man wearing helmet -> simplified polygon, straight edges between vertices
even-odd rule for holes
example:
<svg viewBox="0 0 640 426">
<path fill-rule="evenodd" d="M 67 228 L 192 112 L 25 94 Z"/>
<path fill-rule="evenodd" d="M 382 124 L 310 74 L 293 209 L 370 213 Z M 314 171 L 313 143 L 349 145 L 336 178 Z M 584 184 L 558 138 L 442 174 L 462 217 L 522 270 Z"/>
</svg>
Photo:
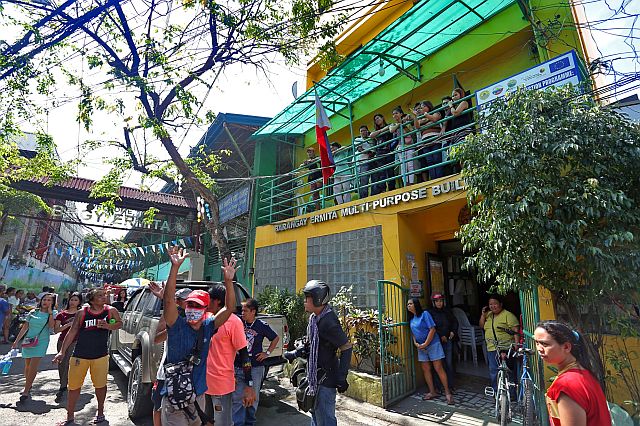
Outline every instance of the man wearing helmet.
<svg viewBox="0 0 640 426">
<path fill-rule="evenodd" d="M 427 310 L 434 320 L 436 327 L 436 331 L 440 339 L 445 355 L 445 368 L 447 375 L 449 388 L 453 388 L 455 373 L 453 362 L 453 341 L 457 333 L 458 327 L 458 323 L 450 308 L 445 305 L 445 297 L 442 293 L 434 292 L 431 297 L 433 306 Z M 436 379 L 437 387 L 442 386 L 436 374 Z"/>
<path fill-rule="evenodd" d="M 338 425 L 335 415 L 336 391 L 343 393 L 348 389 L 347 376 L 352 354 L 352 346 L 342 328 L 336 314 L 328 304 L 330 299 L 330 290 L 327 284 L 318 280 L 310 280 L 303 289 L 305 297 L 304 307 L 306 311 L 311 313 L 307 330 L 307 338 L 310 345 L 307 369 L 307 376 L 310 392 L 316 394 L 316 405 L 312 412 L 311 426 L 325 426 Z M 339 357 L 336 353 L 340 351 Z"/>
</svg>

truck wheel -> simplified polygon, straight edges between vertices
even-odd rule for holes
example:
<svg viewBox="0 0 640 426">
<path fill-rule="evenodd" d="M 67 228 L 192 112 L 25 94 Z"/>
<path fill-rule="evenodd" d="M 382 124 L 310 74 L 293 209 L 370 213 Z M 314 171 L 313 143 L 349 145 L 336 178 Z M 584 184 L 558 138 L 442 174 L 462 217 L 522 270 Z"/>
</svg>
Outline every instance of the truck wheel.
<svg viewBox="0 0 640 426">
<path fill-rule="evenodd" d="M 142 382 L 142 364 L 141 357 L 138 357 L 134 360 L 128 381 L 128 392 L 127 396 L 128 414 L 131 419 L 135 419 L 150 415 L 152 411 L 151 392 L 152 388 L 151 384 Z"/>
</svg>

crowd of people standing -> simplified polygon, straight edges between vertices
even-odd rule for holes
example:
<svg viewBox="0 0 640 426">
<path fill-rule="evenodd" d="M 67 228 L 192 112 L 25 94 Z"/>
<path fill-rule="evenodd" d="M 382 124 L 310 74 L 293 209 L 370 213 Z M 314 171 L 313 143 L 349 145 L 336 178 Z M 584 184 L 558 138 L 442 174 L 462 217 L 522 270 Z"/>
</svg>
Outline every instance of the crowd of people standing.
<svg viewBox="0 0 640 426">
<path fill-rule="evenodd" d="M 343 145 L 333 141 L 330 146 L 335 165 L 332 181 L 328 187 L 333 195 L 336 205 L 351 202 L 353 192 L 357 192 L 360 199 L 419 182 L 423 182 L 459 172 L 459 165 L 449 159 L 449 148 L 463 141 L 466 136 L 474 131 L 474 119 L 471 98 L 460 88 L 455 88 L 450 95 L 443 97 L 440 105 L 436 109 L 432 102 L 427 100 L 415 103 L 412 112 L 406 113 L 400 105 L 391 110 L 392 121 L 388 123 L 383 113 L 375 113 L 371 131 L 368 124 L 360 124 L 358 137 L 351 143 Z M 315 209 L 320 209 L 320 197 L 323 186 L 320 159 L 313 147 L 307 147 L 307 160 L 300 165 L 310 187 L 311 201 Z"/>
<path fill-rule="evenodd" d="M 154 406 L 154 425 L 255 425 L 265 361 L 275 348 L 280 337 L 264 322 L 257 318 L 259 304 L 253 297 L 242 302 L 242 316 L 235 315 L 236 297 L 233 280 L 236 262 L 223 260 L 224 285 L 215 285 L 207 291 L 176 287 L 177 271 L 187 256 L 185 251 L 175 248 L 170 251 L 171 269 L 166 285 L 151 282 L 149 290 L 164 301 L 162 319 L 156 331 L 155 343 L 164 343 L 164 352 L 151 398 Z M 57 294 L 45 290 L 36 296 L 36 306 L 20 330 L 12 348 L 20 347 L 24 361 L 24 384 L 19 400 L 24 402 L 31 398 L 31 390 L 52 333 L 61 333 L 53 362 L 58 364 L 60 383 L 56 398 L 59 403 L 67 392 L 67 417 L 56 425 L 67 426 L 74 424 L 76 404 L 88 371 L 94 388 L 98 405 L 93 424 L 106 422 L 104 407 L 107 392 L 108 350 L 109 333 L 122 327 L 119 311 L 108 304 L 108 294 L 102 288 L 93 288 L 86 295 L 71 293 L 64 301 L 64 309 L 57 311 Z M 578 424 L 588 426 L 609 426 L 611 420 L 605 396 L 593 372 L 582 335 L 561 322 L 547 321 L 537 324 L 533 338 L 537 351 L 544 362 L 558 369 L 557 377 L 545 395 L 552 425 Z M 350 340 L 329 304 L 331 297 L 328 284 L 313 279 L 304 287 L 305 309 L 310 315 L 305 347 L 283 354 L 288 361 L 303 356 L 307 358 L 305 398 L 311 398 L 311 425 L 337 425 L 335 410 L 337 392 L 345 392 L 349 386 L 347 379 L 352 352 Z M 431 306 L 424 310 L 418 297 L 409 299 L 407 306 L 409 324 L 428 391 L 422 399 L 434 399 L 443 391 L 448 404 L 454 405 L 453 345 L 458 327 L 456 319 L 446 304 L 444 294 L 435 292 L 431 296 Z M 487 339 L 490 376 L 494 387 L 498 354 L 511 345 L 518 345 L 519 325 L 516 316 L 504 308 L 502 298 L 492 294 L 479 320 Z M 3 308 L 16 294 L 15 289 L 0 288 L 0 312 L 8 312 Z M 263 350 L 265 339 L 269 341 L 268 349 Z M 510 365 L 510 371 L 517 371 L 516 365 Z"/>
</svg>

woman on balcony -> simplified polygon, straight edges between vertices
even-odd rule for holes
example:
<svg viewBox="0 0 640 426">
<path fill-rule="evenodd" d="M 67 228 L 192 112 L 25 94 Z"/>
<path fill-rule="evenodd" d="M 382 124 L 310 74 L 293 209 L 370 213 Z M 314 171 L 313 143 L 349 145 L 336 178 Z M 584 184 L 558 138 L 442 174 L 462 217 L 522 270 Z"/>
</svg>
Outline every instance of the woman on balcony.
<svg viewBox="0 0 640 426">
<path fill-rule="evenodd" d="M 397 151 L 396 158 L 398 162 L 400 162 L 402 178 L 405 185 L 411 185 L 416 183 L 416 177 L 414 173 L 415 167 L 414 160 L 415 154 L 414 141 L 415 135 L 413 127 L 414 118 L 410 115 L 404 113 L 401 106 L 398 106 L 391 111 L 395 122 L 390 125 L 389 129 L 393 134 L 396 146 L 395 149 Z"/>
<path fill-rule="evenodd" d="M 438 392 L 435 390 L 433 377 L 431 369 L 432 364 L 444 388 L 447 404 L 454 405 L 454 399 L 449 387 L 447 376 L 443 363 L 445 356 L 441 342 L 438 336 L 435 323 L 430 314 L 422 309 L 420 302 L 418 298 L 410 298 L 407 304 L 408 316 L 410 328 L 413 336 L 413 342 L 418 350 L 418 360 L 421 364 L 425 380 L 427 384 L 429 392 L 423 396 L 423 400 L 430 400 L 438 397 Z"/>
<path fill-rule="evenodd" d="M 378 160 L 373 163 L 376 170 L 373 176 L 373 180 L 377 184 L 372 186 L 371 195 L 383 193 L 387 190 L 387 185 L 390 191 L 395 189 L 394 154 L 391 152 L 395 147 L 393 140 L 393 136 L 383 115 L 379 113 L 374 115 L 374 131 L 369 135 L 376 140 L 375 156 Z M 384 179 L 389 179 L 386 183 Z"/>
<path fill-rule="evenodd" d="M 467 136 L 473 132 L 473 111 L 470 104 L 471 100 L 460 100 L 465 97 L 465 92 L 460 88 L 455 88 L 452 93 L 450 98 L 443 98 L 443 105 L 447 106 L 447 115 L 451 116 L 450 120 L 446 122 L 446 131 L 451 132 L 447 137 L 447 142 L 445 145 L 450 146 L 455 145 L 463 141 Z M 459 164 L 456 163 L 445 166 L 445 172 L 447 175 L 457 173 L 461 170 Z M 448 151 L 443 151 L 443 162 L 448 158 Z M 445 105 L 444 99 L 448 99 Z"/>
<path fill-rule="evenodd" d="M 420 139 L 419 143 L 420 147 L 417 151 L 419 155 L 435 151 L 441 148 L 442 144 L 439 138 L 442 134 L 444 130 L 442 124 L 434 124 L 442 119 L 442 115 L 439 111 L 435 111 L 432 102 L 428 101 L 423 101 L 420 103 L 416 104 L 416 118 L 415 127 L 420 129 L 419 135 Z M 438 165 L 442 162 L 442 150 L 435 153 L 420 158 L 420 168 Z M 422 181 L 426 181 L 438 178 L 443 176 L 442 167 L 435 167 L 422 172 Z"/>
</svg>

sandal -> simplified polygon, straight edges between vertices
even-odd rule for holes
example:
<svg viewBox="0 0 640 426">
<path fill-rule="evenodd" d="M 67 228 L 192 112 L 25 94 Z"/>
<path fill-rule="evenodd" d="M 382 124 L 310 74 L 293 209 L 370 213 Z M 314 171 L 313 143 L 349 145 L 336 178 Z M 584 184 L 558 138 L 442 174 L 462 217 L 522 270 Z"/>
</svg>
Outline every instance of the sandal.
<svg viewBox="0 0 640 426">
<path fill-rule="evenodd" d="M 452 394 L 451 393 L 446 395 L 446 400 L 448 405 L 454 405 L 454 399 Z"/>
<path fill-rule="evenodd" d="M 55 426 L 70 426 L 75 424 L 75 423 L 74 419 L 68 419 L 64 421 L 61 421 L 55 424 Z"/>
<path fill-rule="evenodd" d="M 96 415 L 94 418 L 92 423 L 94 424 L 98 424 L 102 423 L 106 421 L 106 419 L 104 415 Z"/>
<path fill-rule="evenodd" d="M 439 396 L 438 394 L 426 393 L 422 398 L 422 400 L 426 401 L 434 399 L 438 397 Z"/>
<path fill-rule="evenodd" d="M 19 398 L 19 402 L 24 402 L 31 397 L 30 393 L 25 394 L 21 393 Z"/>
</svg>

